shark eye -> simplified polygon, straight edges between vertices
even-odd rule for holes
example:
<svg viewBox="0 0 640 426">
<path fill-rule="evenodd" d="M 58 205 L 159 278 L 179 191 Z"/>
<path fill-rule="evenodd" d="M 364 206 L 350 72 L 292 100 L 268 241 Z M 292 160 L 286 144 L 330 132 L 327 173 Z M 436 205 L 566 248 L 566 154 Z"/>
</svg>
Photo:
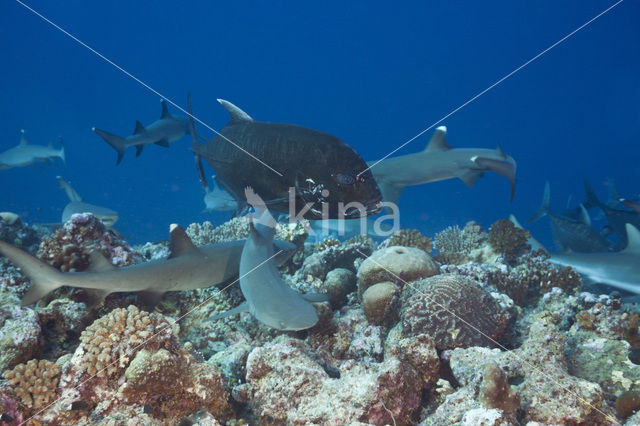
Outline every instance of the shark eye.
<svg viewBox="0 0 640 426">
<path fill-rule="evenodd" d="M 340 173 L 335 176 L 336 181 L 340 184 L 343 185 L 353 185 L 356 181 L 354 177 L 349 174 L 341 173 Z"/>
</svg>

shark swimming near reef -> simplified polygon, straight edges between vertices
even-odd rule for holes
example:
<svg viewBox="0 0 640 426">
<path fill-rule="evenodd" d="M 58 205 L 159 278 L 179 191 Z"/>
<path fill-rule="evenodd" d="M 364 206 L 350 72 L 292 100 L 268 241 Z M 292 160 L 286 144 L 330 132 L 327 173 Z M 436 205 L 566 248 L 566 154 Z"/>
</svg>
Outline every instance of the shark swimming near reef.
<svg viewBox="0 0 640 426">
<path fill-rule="evenodd" d="M 477 148 L 453 148 L 446 142 L 446 126 L 440 126 L 436 130 L 423 152 L 388 158 L 381 161 L 372 161 L 368 162 L 370 169 L 380 188 L 384 202 L 396 203 L 405 187 L 455 178 L 462 180 L 468 187 L 472 187 L 477 179 L 483 176 L 485 171 L 492 171 L 508 179 L 511 185 L 511 201 L 515 195 L 516 171 L 516 163 L 513 158 L 504 153 L 499 145 L 496 150 Z"/>
<path fill-rule="evenodd" d="M 219 184 L 231 194 L 239 206 L 238 214 L 246 208 L 246 202 L 243 196 L 244 188 L 250 186 L 261 196 L 271 211 L 290 214 L 294 211 L 296 218 L 313 219 L 328 219 L 351 218 L 373 215 L 381 210 L 381 194 L 373 177 L 361 157 L 343 141 L 331 135 L 312 129 L 291 124 L 262 122 L 254 120 L 244 111 L 227 101 L 217 99 L 230 114 L 231 120 L 214 138 L 205 144 L 199 143 L 195 137 L 191 148 L 198 158 L 204 158 L 217 173 Z"/>
<path fill-rule="evenodd" d="M 609 251 L 613 248 L 611 242 L 595 230 L 591 225 L 591 220 L 587 211 L 584 206 L 580 205 L 581 219 L 577 220 L 553 213 L 550 209 L 550 187 L 549 182 L 546 182 L 541 207 L 532 216 L 528 222 L 533 222 L 545 216 L 550 218 L 552 227 L 552 231 L 557 248 L 561 251 L 571 250 L 577 252 L 602 252 Z"/>
<path fill-rule="evenodd" d="M 589 282 L 603 284 L 640 295 L 640 231 L 631 224 L 626 224 L 626 232 L 628 236 L 627 246 L 621 252 L 577 253 L 569 251 L 561 253 L 550 253 L 549 262 L 563 266 L 569 266 L 578 272 Z M 527 242 L 534 251 L 545 247 L 531 236 Z M 523 228 L 512 214 L 510 219 L 516 227 Z"/>
<path fill-rule="evenodd" d="M 122 161 L 126 149 L 131 146 L 135 146 L 136 150 L 136 157 L 140 155 L 146 145 L 153 144 L 168 148 L 170 143 L 178 140 L 190 133 L 189 118 L 182 116 L 174 116 L 170 113 L 164 100 L 161 100 L 162 109 L 161 118 L 146 127 L 140 121 L 136 121 L 136 126 L 133 134 L 125 138 L 94 127 L 91 129 L 100 136 L 118 152 L 117 165 Z"/>
<path fill-rule="evenodd" d="M 111 228 L 116 223 L 119 217 L 118 213 L 112 209 L 83 202 L 83 200 L 70 184 L 61 177 L 57 176 L 60 187 L 64 190 L 69 199 L 69 202 L 63 210 L 61 220 L 64 223 L 71 219 L 71 215 L 79 213 L 90 213 L 97 217 L 106 227 Z"/>
<path fill-rule="evenodd" d="M 246 301 L 230 311 L 208 318 L 208 322 L 245 311 L 250 311 L 251 315 L 261 322 L 273 328 L 281 330 L 303 330 L 311 327 L 317 323 L 318 319 L 317 313 L 311 302 L 320 302 L 328 300 L 327 295 L 315 294 L 300 294 L 283 281 L 273 259 L 274 253 L 273 238 L 275 234 L 276 222 L 267 209 L 264 202 L 248 187 L 246 193 L 249 204 L 256 208 L 256 219 L 250 221 L 250 234 L 244 245 L 240 262 L 240 287 Z"/>
<path fill-rule="evenodd" d="M 103 297 L 114 292 L 138 292 L 141 298 L 152 304 L 158 301 L 164 292 L 189 290 L 208 287 L 225 283 L 237 276 L 240 265 L 242 249 L 245 244 L 244 240 L 227 242 L 199 247 L 195 246 L 181 227 L 172 224 L 171 229 L 171 255 L 166 259 L 154 260 L 130 266 L 117 268 L 98 251 L 91 252 L 91 264 L 88 271 L 63 273 L 42 261 L 10 244 L 0 241 L 0 255 L 5 256 L 18 267 L 31 281 L 31 287 L 22 300 L 22 305 L 28 305 L 35 302 L 57 288 L 65 286 L 95 290 Z M 282 241 L 272 241 L 280 253 L 274 260 L 274 264 L 284 263 L 294 253 L 295 245 Z"/>
<path fill-rule="evenodd" d="M 0 153 L 0 170 L 27 166 L 41 162 L 46 162 L 59 157 L 65 164 L 65 150 L 61 137 L 60 139 L 61 149 L 55 149 L 52 142 L 47 146 L 29 144 L 25 136 L 25 131 L 21 129 L 21 137 L 18 145 L 6 151 Z"/>
<path fill-rule="evenodd" d="M 228 192 L 221 188 L 217 181 L 217 178 L 214 174 L 213 179 L 213 189 L 211 189 L 206 185 L 205 188 L 204 202 L 206 207 L 205 211 L 228 211 L 232 210 L 234 211 L 238 209 L 238 204 L 233 197 Z"/>
</svg>

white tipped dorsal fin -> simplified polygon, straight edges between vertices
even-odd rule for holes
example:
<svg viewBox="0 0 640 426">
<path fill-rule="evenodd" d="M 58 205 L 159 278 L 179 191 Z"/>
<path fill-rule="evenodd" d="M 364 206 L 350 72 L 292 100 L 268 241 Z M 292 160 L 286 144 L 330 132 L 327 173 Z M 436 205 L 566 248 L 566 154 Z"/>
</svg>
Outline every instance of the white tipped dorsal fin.
<svg viewBox="0 0 640 426">
<path fill-rule="evenodd" d="M 27 145 L 27 141 L 25 136 L 25 132 L 24 129 L 21 129 L 20 145 Z"/>
<path fill-rule="evenodd" d="M 161 115 L 161 119 L 165 119 L 173 117 L 172 116 L 169 111 L 165 101 L 162 98 L 161 100 L 162 110 Z"/>
<path fill-rule="evenodd" d="M 452 149 L 452 147 L 448 145 L 446 138 L 446 134 L 447 130 L 446 126 L 439 126 L 434 133 L 427 146 L 424 151 L 444 151 Z"/>
<path fill-rule="evenodd" d="M 230 102 L 222 99 L 216 99 L 229 113 L 231 116 L 233 122 L 235 120 L 240 121 L 253 121 L 252 117 L 236 106 Z"/>
<path fill-rule="evenodd" d="M 196 246 L 192 242 L 186 233 L 183 228 L 176 224 L 171 224 L 170 227 L 171 254 L 170 254 L 169 258 L 174 258 L 185 254 L 194 252 L 198 250 Z"/>
<path fill-rule="evenodd" d="M 640 255 L 640 231 L 634 226 L 629 223 L 626 223 L 625 226 L 627 234 L 627 241 L 628 239 L 627 247 L 622 251 L 629 253 Z"/>
<path fill-rule="evenodd" d="M 92 272 L 104 272 L 111 271 L 117 269 L 102 253 L 94 249 L 90 254 L 90 264 L 87 271 Z"/>
<path fill-rule="evenodd" d="M 579 205 L 581 213 L 580 221 L 584 224 L 589 226 L 593 225 L 592 224 L 589 213 L 588 212 L 582 203 Z"/>
</svg>

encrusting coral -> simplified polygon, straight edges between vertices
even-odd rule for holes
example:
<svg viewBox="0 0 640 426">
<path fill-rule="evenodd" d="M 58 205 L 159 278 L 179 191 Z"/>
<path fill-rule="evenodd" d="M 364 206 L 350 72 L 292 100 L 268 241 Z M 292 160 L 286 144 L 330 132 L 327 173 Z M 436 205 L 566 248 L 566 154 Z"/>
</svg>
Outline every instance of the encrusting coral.
<svg viewBox="0 0 640 426">
<path fill-rule="evenodd" d="M 9 383 L 14 392 L 27 407 L 36 409 L 44 406 L 52 401 L 56 395 L 56 391 L 60 375 L 60 368 L 56 363 L 46 360 L 37 360 L 33 359 L 24 364 L 18 364 L 14 368 L 3 373 L 4 377 Z"/>
</svg>

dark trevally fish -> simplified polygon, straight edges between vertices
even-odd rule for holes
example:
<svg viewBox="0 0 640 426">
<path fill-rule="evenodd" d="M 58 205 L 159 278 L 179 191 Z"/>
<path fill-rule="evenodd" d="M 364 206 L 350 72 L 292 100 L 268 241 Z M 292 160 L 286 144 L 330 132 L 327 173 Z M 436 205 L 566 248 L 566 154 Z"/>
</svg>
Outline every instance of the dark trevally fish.
<svg viewBox="0 0 640 426">
<path fill-rule="evenodd" d="M 133 135 L 125 138 L 94 127 L 92 130 L 100 136 L 118 152 L 117 165 L 121 162 L 127 147 L 136 146 L 136 156 L 140 155 L 147 144 L 154 144 L 168 148 L 170 143 L 178 140 L 190 133 L 189 121 L 187 117 L 171 115 L 165 103 L 162 99 L 162 111 L 161 118 L 146 127 L 139 121 L 136 121 L 136 126 Z"/>
<path fill-rule="evenodd" d="M 577 220 L 560 215 L 554 214 L 550 209 L 550 189 L 549 182 L 546 182 L 541 207 L 532 216 L 528 222 L 536 221 L 546 215 L 550 217 L 554 239 L 559 251 L 565 251 L 569 250 L 584 253 L 603 252 L 611 250 L 612 244 L 592 227 L 590 218 L 585 208 L 581 205 L 581 219 Z"/>
<path fill-rule="evenodd" d="M 31 280 L 31 287 L 22 300 L 22 305 L 27 305 L 35 302 L 57 288 L 65 286 L 94 290 L 103 297 L 113 292 L 137 292 L 150 303 L 157 302 L 164 292 L 190 290 L 217 285 L 227 282 L 237 276 L 244 244 L 243 240 L 227 242 L 199 247 L 195 246 L 181 227 L 172 224 L 171 229 L 171 254 L 167 259 L 155 260 L 134 265 L 118 268 L 111 264 L 108 259 L 98 252 L 91 252 L 91 265 L 89 271 L 63 273 L 40 260 L 8 243 L 0 241 L 0 255 L 6 256 L 12 262 Z M 271 240 L 280 253 L 273 259 L 274 264 L 280 264 L 289 259 L 295 250 L 295 246 L 289 242 Z"/>
<path fill-rule="evenodd" d="M 56 176 L 60 186 L 65 192 L 69 198 L 69 202 L 63 210 L 61 220 L 64 223 L 71 219 L 72 214 L 85 213 L 90 213 L 97 217 L 104 225 L 110 228 L 116 223 L 119 217 L 118 213 L 111 209 L 105 207 L 99 206 L 84 202 L 82 198 L 69 183 L 59 176 Z"/>
<path fill-rule="evenodd" d="M 472 187 L 477 179 L 483 176 L 484 172 L 492 171 L 508 179 L 511 185 L 511 192 L 510 199 L 512 200 L 515 194 L 516 164 L 513 158 L 505 154 L 499 146 L 496 150 L 479 148 L 453 148 L 446 142 L 446 126 L 439 126 L 426 147 L 422 152 L 389 158 L 379 161 L 372 161 L 368 162 L 374 177 L 380 187 L 385 202 L 397 203 L 402 191 L 406 186 L 417 185 L 449 179 L 458 178 L 464 182 L 468 187 Z"/>
<path fill-rule="evenodd" d="M 253 120 L 250 116 L 229 102 L 218 99 L 231 115 L 231 121 L 209 143 L 201 144 L 194 139 L 192 149 L 196 155 L 203 158 L 215 169 L 220 183 L 236 200 L 241 210 L 247 206 L 243 196 L 244 187 L 253 187 L 256 193 L 263 199 L 270 210 L 283 213 L 290 213 L 290 188 L 296 205 L 292 206 L 297 218 L 314 219 L 324 219 L 353 218 L 375 214 L 381 210 L 381 195 L 377 184 L 362 158 L 343 141 L 331 135 L 312 129 L 290 124 L 261 122 Z M 356 201 L 360 206 L 347 206 Z"/>
<path fill-rule="evenodd" d="M 585 207 L 596 207 L 602 210 L 604 214 L 608 224 L 614 232 L 618 235 L 619 239 L 618 243 L 616 245 L 617 248 L 621 249 L 627 246 L 627 229 L 626 224 L 630 224 L 640 229 L 640 214 L 634 211 L 624 210 L 612 208 L 605 204 L 599 201 L 589 182 L 585 178 L 584 183 L 586 196 Z"/>
<path fill-rule="evenodd" d="M 65 163 L 65 153 L 64 146 L 60 138 L 60 142 L 62 146 L 59 150 L 54 148 L 51 142 L 48 146 L 38 145 L 33 145 L 28 143 L 24 135 L 24 130 L 21 130 L 21 136 L 20 143 L 16 146 L 4 152 L 0 153 L 0 170 L 28 166 L 40 162 L 45 162 L 49 161 L 53 158 L 59 158 Z"/>
</svg>

